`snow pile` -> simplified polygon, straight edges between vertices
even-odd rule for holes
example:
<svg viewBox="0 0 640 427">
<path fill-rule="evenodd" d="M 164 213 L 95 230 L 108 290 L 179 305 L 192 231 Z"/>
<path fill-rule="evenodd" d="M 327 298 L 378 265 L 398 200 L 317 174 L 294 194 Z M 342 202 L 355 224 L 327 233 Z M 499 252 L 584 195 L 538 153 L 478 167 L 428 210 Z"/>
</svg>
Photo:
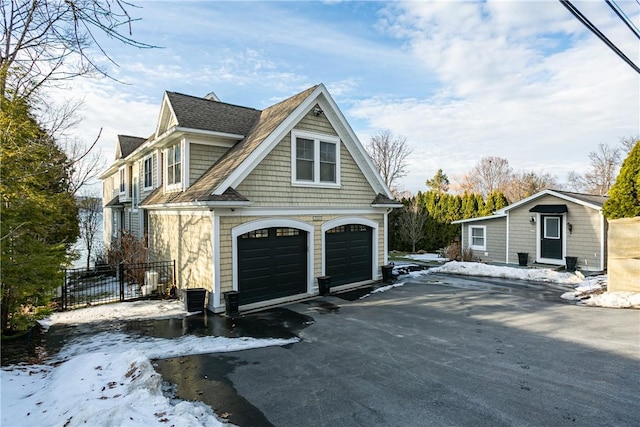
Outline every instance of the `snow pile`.
<svg viewBox="0 0 640 427">
<path fill-rule="evenodd" d="M 128 335 L 121 332 L 103 332 L 92 336 L 73 339 L 47 365 L 17 365 L 1 368 L 0 373 L 0 385 L 2 391 L 0 425 L 7 426 L 47 425 L 66 426 L 144 426 L 148 425 L 201 426 L 218 426 L 227 424 L 218 419 L 211 408 L 201 402 L 172 401 L 162 393 L 162 378 L 153 368 L 151 360 L 198 354 L 224 352 L 295 343 L 299 338 L 279 339 L 231 338 L 212 336 L 184 336 L 173 339 Z M 139 302 L 112 304 L 55 314 L 45 321 L 45 325 L 60 323 L 81 323 L 119 319 L 156 318 L 186 315 L 180 301 L 137 301 Z"/>
<path fill-rule="evenodd" d="M 409 254 L 404 257 L 418 261 L 420 261 L 429 262 L 427 261 L 444 262 L 449 261 L 449 259 L 445 257 L 442 257 L 437 254 L 427 253 L 423 254 Z"/>
<path fill-rule="evenodd" d="M 135 349 L 119 353 L 94 353 L 78 356 L 56 367 L 46 366 L 13 367 L 2 371 L 2 425 L 24 426 L 35 425 L 80 426 L 84 425 L 135 426 L 166 424 L 180 426 L 218 426 L 223 425 L 208 406 L 194 402 L 181 402 L 173 406 L 168 398 L 163 396 L 161 388 L 162 378 L 155 371 L 148 358 Z"/>
<path fill-rule="evenodd" d="M 601 276 L 588 277 L 572 291 L 564 293 L 561 297 L 568 300 L 577 301 L 585 305 L 592 306 L 612 308 L 640 308 L 640 293 L 626 292 L 607 292 L 607 275 L 599 275 Z"/>
<path fill-rule="evenodd" d="M 138 301 L 117 303 L 95 306 L 62 312 L 58 312 L 54 313 L 49 317 L 40 321 L 40 325 L 47 328 L 55 324 L 73 324 L 95 322 L 99 322 L 116 319 L 121 320 L 129 320 L 145 318 L 150 318 L 159 319 L 173 317 L 180 317 L 186 315 L 183 302 L 176 300 L 140 300 Z"/>
<path fill-rule="evenodd" d="M 559 272 L 548 269 L 529 269 L 501 266 L 497 266 L 474 262 L 461 262 L 453 261 L 437 267 L 421 272 L 414 272 L 409 275 L 415 276 L 432 273 L 439 273 L 456 274 L 474 276 L 493 277 L 541 282 L 548 282 L 571 285 L 581 283 L 583 278 L 580 273 L 576 274 L 565 272 Z"/>
<path fill-rule="evenodd" d="M 359 299 L 363 299 L 368 297 L 373 294 L 381 292 L 384 292 L 396 287 L 404 286 L 404 282 L 398 282 L 400 283 L 396 283 L 389 285 L 379 287 L 375 289 L 371 292 L 360 297 Z"/>
</svg>

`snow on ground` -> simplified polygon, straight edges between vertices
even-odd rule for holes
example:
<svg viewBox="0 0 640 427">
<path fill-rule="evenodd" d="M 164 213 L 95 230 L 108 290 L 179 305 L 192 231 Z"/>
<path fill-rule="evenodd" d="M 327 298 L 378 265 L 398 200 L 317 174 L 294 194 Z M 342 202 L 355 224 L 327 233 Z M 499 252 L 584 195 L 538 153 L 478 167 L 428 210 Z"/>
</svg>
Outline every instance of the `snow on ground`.
<svg viewBox="0 0 640 427">
<path fill-rule="evenodd" d="M 414 259 L 412 260 L 421 261 L 430 261 L 445 262 L 450 260 L 446 257 L 442 257 L 437 254 L 430 253 L 426 253 L 424 254 L 409 254 L 405 256 L 405 258 Z"/>
<path fill-rule="evenodd" d="M 375 289 L 369 293 L 362 296 L 358 299 L 363 299 L 368 297 L 373 294 L 381 292 L 385 292 L 396 287 L 404 286 L 404 282 L 398 282 L 400 283 L 396 283 L 389 285 L 383 286 Z"/>
<path fill-rule="evenodd" d="M 441 266 L 420 272 L 414 272 L 410 275 L 428 274 L 431 273 L 442 273 L 466 275 L 472 276 L 493 277 L 541 282 L 549 282 L 570 285 L 575 285 L 581 283 L 584 278 L 581 274 L 579 275 L 567 272 L 560 272 L 548 269 L 519 268 L 513 267 L 491 265 L 475 262 L 462 262 L 452 261 Z"/>
<path fill-rule="evenodd" d="M 614 308 L 640 308 L 640 293 L 622 292 L 606 292 L 607 286 L 607 276 L 603 275 L 586 277 L 581 273 L 560 272 L 549 269 L 543 269 L 521 268 L 491 265 L 473 262 L 462 262 L 452 261 L 437 267 L 426 270 L 410 272 L 408 277 L 416 277 L 433 273 L 444 273 L 474 276 L 493 277 L 570 285 L 575 286 L 575 290 L 561 294 L 562 299 L 577 301 L 584 305 Z"/>
<path fill-rule="evenodd" d="M 73 339 L 51 361 L 43 365 L 14 365 L 0 369 L 0 383 L 2 391 L 0 425 L 5 426 L 141 426 L 153 424 L 183 426 L 219 426 L 224 424 L 207 405 L 199 402 L 173 401 L 162 394 L 162 378 L 153 368 L 151 360 L 197 354 L 236 351 L 246 349 L 295 343 L 298 339 L 268 339 L 185 336 L 173 339 L 133 336 L 120 332 L 102 332 L 93 336 Z M 160 318 L 171 316 L 183 316 L 187 314 L 179 301 L 139 301 L 138 302 L 111 304 L 55 314 L 43 322 L 46 326 L 58 323 L 82 323 L 117 319 Z"/>
</svg>

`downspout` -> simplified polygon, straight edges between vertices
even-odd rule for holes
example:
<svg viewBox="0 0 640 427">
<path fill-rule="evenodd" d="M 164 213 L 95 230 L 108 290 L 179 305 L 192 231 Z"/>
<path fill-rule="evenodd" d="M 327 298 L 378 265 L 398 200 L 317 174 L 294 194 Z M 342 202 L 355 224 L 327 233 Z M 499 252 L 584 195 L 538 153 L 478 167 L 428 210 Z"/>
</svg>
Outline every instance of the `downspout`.
<svg viewBox="0 0 640 427">
<path fill-rule="evenodd" d="M 388 216 L 390 212 L 391 212 L 393 208 L 388 208 L 385 213 L 384 215 L 384 219 L 383 248 L 383 265 L 389 264 L 388 263 L 388 236 L 389 232 L 388 225 Z"/>
<path fill-rule="evenodd" d="M 220 217 L 214 210 L 210 210 L 212 234 L 211 240 L 213 257 L 212 264 L 213 293 L 211 296 L 213 299 L 213 303 L 209 303 L 213 312 L 221 306 L 220 289 L 220 233 L 219 235 L 220 227 Z"/>
<path fill-rule="evenodd" d="M 510 233 L 510 217 L 509 213 L 507 213 L 506 220 L 506 230 L 505 259 L 505 264 L 509 264 L 509 245 L 510 239 L 509 241 Z"/>
</svg>

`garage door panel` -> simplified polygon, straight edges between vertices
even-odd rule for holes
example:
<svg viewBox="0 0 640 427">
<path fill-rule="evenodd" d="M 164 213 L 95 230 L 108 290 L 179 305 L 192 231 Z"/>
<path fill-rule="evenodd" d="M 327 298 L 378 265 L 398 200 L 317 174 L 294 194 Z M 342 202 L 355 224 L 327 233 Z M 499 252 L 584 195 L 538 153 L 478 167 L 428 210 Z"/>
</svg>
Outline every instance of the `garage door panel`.
<svg viewBox="0 0 640 427">
<path fill-rule="evenodd" d="M 326 232 L 325 237 L 325 273 L 330 276 L 332 285 L 338 285 L 366 280 L 370 280 L 372 276 L 372 228 L 353 224 L 351 225 L 340 226 Z"/>
<path fill-rule="evenodd" d="M 298 294 L 306 291 L 307 273 L 307 233 L 301 230 L 282 228 L 271 228 L 258 230 L 238 237 L 238 286 L 240 293 L 240 304 L 246 304 Z"/>
</svg>

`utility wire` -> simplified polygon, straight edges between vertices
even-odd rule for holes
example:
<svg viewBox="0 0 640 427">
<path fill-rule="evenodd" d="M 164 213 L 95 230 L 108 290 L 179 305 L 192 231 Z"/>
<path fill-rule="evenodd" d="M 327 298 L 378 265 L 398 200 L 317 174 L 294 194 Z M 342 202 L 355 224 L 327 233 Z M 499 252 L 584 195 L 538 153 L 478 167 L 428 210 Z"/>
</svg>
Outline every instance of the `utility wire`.
<svg viewBox="0 0 640 427">
<path fill-rule="evenodd" d="M 635 25 L 630 21 L 628 17 L 619 7 L 614 0 L 613 4 L 608 0 L 604 0 L 609 6 L 626 25 L 634 34 L 640 40 L 640 33 Z"/>
<path fill-rule="evenodd" d="M 632 61 L 614 44 L 594 25 L 568 0 L 558 0 L 564 6 L 584 25 L 599 38 L 622 59 L 638 73 L 640 74 L 640 68 Z"/>
</svg>

